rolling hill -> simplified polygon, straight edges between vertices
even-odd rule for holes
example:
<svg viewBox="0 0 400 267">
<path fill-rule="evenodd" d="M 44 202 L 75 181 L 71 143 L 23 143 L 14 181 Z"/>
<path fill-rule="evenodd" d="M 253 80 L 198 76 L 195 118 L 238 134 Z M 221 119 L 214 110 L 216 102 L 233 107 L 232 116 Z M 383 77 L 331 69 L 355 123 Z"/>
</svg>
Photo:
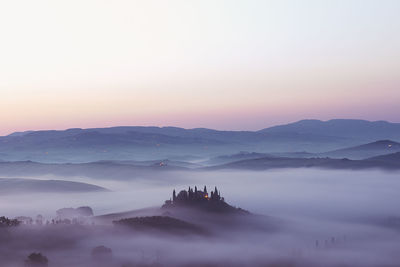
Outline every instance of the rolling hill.
<svg viewBox="0 0 400 267">
<path fill-rule="evenodd" d="M 368 158 L 380 155 L 391 154 L 391 153 L 400 152 L 400 143 L 394 141 L 388 140 L 381 140 L 370 143 L 352 147 L 333 151 L 328 152 L 320 154 L 321 156 L 325 156 L 337 158 L 342 158 L 361 159 Z"/>
<path fill-rule="evenodd" d="M 240 153 L 229 155 L 223 155 L 215 157 L 212 158 L 206 161 L 202 162 L 202 164 L 209 165 L 216 165 L 225 164 L 231 162 L 239 161 L 249 159 L 254 159 L 266 157 L 271 155 L 263 153 L 249 152 L 240 152 Z"/>
<path fill-rule="evenodd" d="M 182 167 L 153 165 L 151 166 L 139 166 L 132 164 L 115 162 L 111 161 L 83 163 L 61 163 L 57 164 L 51 163 L 41 163 L 29 161 L 19 161 L 17 162 L 0 162 L 0 175 L 8 177 L 42 177 L 47 175 L 61 177 L 74 177 L 81 176 L 99 179 L 126 180 L 140 179 L 144 178 L 165 180 L 167 177 L 174 180 L 174 176 L 169 177 L 168 174 L 170 171 L 185 170 L 187 169 Z"/>
<path fill-rule="evenodd" d="M 75 192 L 96 192 L 109 191 L 102 187 L 90 184 L 78 182 L 74 182 L 61 180 L 42 180 L 32 179 L 10 178 L 0 178 L 0 194 L 4 195 L 5 194 L 30 193 L 52 193 Z"/>
<path fill-rule="evenodd" d="M 400 152 L 397 152 L 395 153 L 379 156 L 374 157 L 367 159 L 371 161 L 390 162 L 400 164 Z"/>
<path fill-rule="evenodd" d="M 313 168 L 336 169 L 351 169 L 355 170 L 377 168 L 375 169 L 396 170 L 400 170 L 400 161 L 388 160 L 384 158 L 380 160 L 375 158 L 360 160 L 341 159 L 323 158 L 294 158 L 272 157 L 267 157 L 263 158 L 253 159 L 239 161 L 205 168 L 205 169 L 210 170 L 233 169 L 256 170 L 263 170 L 285 168 Z M 396 158 L 399 155 L 395 155 Z"/>
</svg>

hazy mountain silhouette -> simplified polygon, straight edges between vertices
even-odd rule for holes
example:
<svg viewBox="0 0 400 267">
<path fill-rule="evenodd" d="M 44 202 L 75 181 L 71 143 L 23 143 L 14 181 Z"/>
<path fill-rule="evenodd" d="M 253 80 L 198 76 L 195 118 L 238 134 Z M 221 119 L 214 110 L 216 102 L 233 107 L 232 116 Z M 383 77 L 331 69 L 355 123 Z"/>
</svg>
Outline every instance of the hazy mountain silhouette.
<svg viewBox="0 0 400 267">
<path fill-rule="evenodd" d="M 266 157 L 235 161 L 208 167 L 191 168 L 156 164 L 148 166 L 144 165 L 138 166 L 133 164 L 110 161 L 83 163 L 65 163 L 59 164 L 39 163 L 30 161 L 8 162 L 0 162 L 0 174 L 9 177 L 42 177 L 45 175 L 53 175 L 59 177 L 73 177 L 80 176 L 98 179 L 105 179 L 124 180 L 144 179 L 156 180 L 164 182 L 181 181 L 176 175 L 176 171 L 185 172 L 195 172 L 211 170 L 228 169 L 237 169 L 260 170 L 279 168 L 317 168 L 340 169 L 363 169 L 376 168 L 392 170 L 393 169 L 400 169 L 400 161 L 396 159 L 399 155 L 397 153 L 381 157 L 371 158 L 362 160 L 338 159 L 323 157 L 304 158 L 282 157 Z"/>
<path fill-rule="evenodd" d="M 225 155 L 217 156 L 205 161 L 201 162 L 201 164 L 208 165 L 220 165 L 228 163 L 251 159 L 255 159 L 271 157 L 282 158 L 308 158 L 317 157 L 320 155 L 316 153 L 311 153 L 303 151 L 304 152 L 278 152 L 268 153 L 246 152 L 242 152 L 234 154 Z"/>
<path fill-rule="evenodd" d="M 258 131 L 220 131 L 202 128 L 188 129 L 173 127 L 138 127 L 140 126 L 84 129 L 70 129 L 62 131 L 31 131 L 15 133 L 7 136 L 0 137 L 0 160 L 14 161 L 29 160 L 44 162 L 88 162 L 102 160 L 156 160 L 162 158 L 172 158 L 183 155 L 191 155 L 195 157 L 213 157 L 224 154 L 234 154 L 240 151 L 253 151 L 257 153 L 290 152 L 305 151 L 317 153 L 353 146 L 372 141 L 389 139 L 400 142 L 400 123 L 372 122 L 357 120 L 333 120 L 325 122 L 314 120 L 304 120 L 292 124 L 277 126 Z"/>
<path fill-rule="evenodd" d="M 394 141 L 388 140 L 381 140 L 365 144 L 331 151 L 321 153 L 297 152 L 282 152 L 266 153 L 246 152 L 242 152 L 235 154 L 227 155 L 223 155 L 215 157 L 201 163 L 208 165 L 219 165 L 239 161 L 251 159 L 256 159 L 272 157 L 279 158 L 326 158 L 326 157 L 343 159 L 341 158 L 358 159 L 365 159 L 380 155 L 390 154 L 396 152 L 400 152 L 400 143 Z"/>
<path fill-rule="evenodd" d="M 400 123 L 391 123 L 384 121 L 373 121 L 345 119 L 336 119 L 327 121 L 313 120 L 303 120 L 293 123 L 271 127 L 261 130 L 261 132 L 268 133 L 287 133 L 310 134 L 341 137 L 355 139 L 362 141 L 369 141 L 369 142 L 377 140 L 391 139 L 400 142 Z"/>
<path fill-rule="evenodd" d="M 204 168 L 209 170 L 230 169 L 263 170 L 281 168 L 315 168 L 338 169 L 365 169 L 376 168 L 392 170 L 396 170 L 400 169 L 400 161 L 391 160 L 378 160 L 374 158 L 362 160 L 352 160 L 345 158 L 341 159 L 325 158 L 295 158 L 273 157 L 266 157 L 264 158 L 254 159 L 238 161 L 216 166 Z M 392 157 L 398 156 L 396 155 Z"/>
<path fill-rule="evenodd" d="M 395 142 L 390 140 L 381 140 L 370 143 L 343 149 L 332 151 L 320 154 L 320 155 L 338 158 L 342 158 L 345 157 L 355 159 L 360 159 L 367 158 L 375 156 L 380 155 L 395 153 L 400 151 L 400 143 Z"/>
<path fill-rule="evenodd" d="M 241 153 L 227 155 L 223 155 L 215 157 L 212 158 L 202 163 L 208 165 L 216 165 L 243 160 L 250 159 L 254 159 L 266 157 L 271 155 L 265 153 L 247 152 L 239 152 Z"/>
</svg>

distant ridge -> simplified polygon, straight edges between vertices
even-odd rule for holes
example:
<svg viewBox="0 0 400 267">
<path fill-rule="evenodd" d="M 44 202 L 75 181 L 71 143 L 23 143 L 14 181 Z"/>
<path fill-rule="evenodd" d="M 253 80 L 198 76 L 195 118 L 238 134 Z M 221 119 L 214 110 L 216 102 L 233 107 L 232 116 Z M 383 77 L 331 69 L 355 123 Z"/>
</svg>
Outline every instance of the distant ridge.
<svg viewBox="0 0 400 267">
<path fill-rule="evenodd" d="M 205 162 L 201 162 L 207 165 L 218 165 L 236 161 L 244 160 L 249 159 L 254 159 L 266 157 L 270 157 L 273 156 L 265 153 L 261 153 L 249 152 L 242 151 L 236 154 L 217 156 L 219 157 L 214 157 L 210 159 Z"/>
<path fill-rule="evenodd" d="M 349 169 L 353 170 L 372 169 L 400 170 L 400 161 L 396 160 L 400 155 L 396 153 L 387 158 L 383 155 L 380 159 L 374 158 L 363 160 L 352 160 L 345 158 L 341 159 L 323 158 L 274 158 L 270 157 L 233 162 L 226 164 L 203 168 L 209 170 L 234 169 L 257 170 L 279 169 L 286 168 L 310 168 L 333 169 L 341 170 L 342 169 Z"/>
<path fill-rule="evenodd" d="M 83 129 L 75 128 L 58 131 L 52 130 L 19 132 L 6 136 L 0 137 L 0 159 L 6 161 L 23 161 L 28 160 L 53 163 L 75 162 L 79 163 L 103 160 L 130 160 L 143 161 L 165 159 L 171 159 L 178 156 L 187 155 L 192 158 L 214 158 L 220 155 L 233 155 L 241 151 L 249 151 L 266 154 L 289 153 L 304 151 L 314 153 L 337 150 L 344 147 L 351 147 L 378 140 L 392 140 L 400 143 L 400 124 L 381 121 L 372 122 L 360 120 L 338 120 L 329 121 L 305 120 L 285 125 L 276 126 L 258 131 L 223 131 L 201 128 L 187 129 L 175 127 L 153 127 L 129 126 Z"/>
<path fill-rule="evenodd" d="M 400 123 L 392 123 L 385 121 L 373 121 L 350 119 L 334 119 L 326 121 L 316 120 L 303 120 L 289 124 L 276 126 L 267 128 L 260 131 L 266 133 L 276 133 L 293 132 L 301 134 L 307 134 L 311 133 L 319 135 L 323 135 L 352 138 L 358 138 L 370 141 L 388 139 L 393 139 L 400 142 Z"/>
<path fill-rule="evenodd" d="M 394 141 L 388 140 L 381 140 L 361 145 L 348 148 L 336 150 L 320 154 L 324 156 L 335 157 L 345 157 L 357 159 L 369 158 L 375 156 L 394 153 L 395 152 L 400 152 L 400 143 Z"/>
<path fill-rule="evenodd" d="M 210 136 L 221 133 L 253 133 L 260 132 L 277 133 L 288 132 L 321 134 L 329 136 L 354 136 L 354 134 L 360 134 L 360 130 L 372 130 L 372 134 L 378 134 L 386 131 L 394 131 L 396 135 L 400 135 L 400 123 L 394 123 L 382 120 L 378 121 L 373 121 L 353 119 L 334 119 L 325 121 L 314 119 L 305 119 L 296 122 L 268 127 L 258 131 L 242 130 L 218 130 L 207 128 L 185 128 L 170 126 L 165 126 L 161 127 L 155 126 L 119 126 L 111 127 L 89 128 L 71 128 L 63 130 L 44 130 L 15 132 L 6 136 L 11 137 L 24 136 L 33 133 L 45 133 L 57 135 L 66 136 L 84 132 L 100 132 L 106 134 L 118 134 L 132 132 L 162 134 L 170 136 L 190 136 L 202 134 L 209 134 Z M 388 139 L 386 138 L 376 138 L 379 139 Z"/>
<path fill-rule="evenodd" d="M 33 131 L 25 131 L 21 132 L 15 132 L 8 135 L 6 135 L 10 137 L 23 136 L 32 132 L 35 132 Z"/>
<path fill-rule="evenodd" d="M 387 151 L 394 150 L 400 150 L 400 143 L 394 141 L 388 140 L 381 140 L 373 142 L 366 144 L 357 146 L 339 150 L 335 150 L 337 151 L 341 151 L 360 150 L 389 150 Z"/>
</svg>

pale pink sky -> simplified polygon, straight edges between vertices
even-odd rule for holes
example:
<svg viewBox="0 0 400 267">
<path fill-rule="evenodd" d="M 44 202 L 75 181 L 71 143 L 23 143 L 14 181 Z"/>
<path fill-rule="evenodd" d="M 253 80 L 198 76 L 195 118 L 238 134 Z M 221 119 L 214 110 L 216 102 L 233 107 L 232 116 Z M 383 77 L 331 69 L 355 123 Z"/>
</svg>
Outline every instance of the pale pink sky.
<svg viewBox="0 0 400 267">
<path fill-rule="evenodd" d="M 400 1 L 300 1 L 233 1 L 215 0 L 127 1 L 79 0 L 63 1 L 45 0 L 27 1 L 1 1 L 0 6 L 0 135 L 23 130 L 101 127 L 121 125 L 144 125 L 194 127 L 204 127 L 222 129 L 259 129 L 276 124 L 290 122 L 306 118 L 326 119 L 339 118 L 356 118 L 400 122 L 400 34 Z"/>
</svg>

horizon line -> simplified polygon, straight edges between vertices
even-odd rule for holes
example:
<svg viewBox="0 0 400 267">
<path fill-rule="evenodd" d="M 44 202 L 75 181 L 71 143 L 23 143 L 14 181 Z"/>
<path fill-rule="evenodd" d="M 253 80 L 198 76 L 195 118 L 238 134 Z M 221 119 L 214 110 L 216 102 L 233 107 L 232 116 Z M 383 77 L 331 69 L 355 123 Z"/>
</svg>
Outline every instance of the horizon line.
<svg viewBox="0 0 400 267">
<path fill-rule="evenodd" d="M 199 127 L 189 128 L 177 126 L 169 125 L 162 126 L 150 125 L 119 125 L 111 126 L 89 127 L 88 128 L 74 127 L 68 128 L 50 129 L 26 130 L 22 131 L 15 131 L 8 133 L 10 134 L 2 135 L 0 137 L 4 137 L 9 136 L 14 134 L 31 132 L 52 131 L 57 131 L 80 130 L 104 129 L 119 128 L 129 127 L 152 128 L 177 128 L 187 130 L 204 129 L 218 131 L 246 132 L 257 132 L 266 129 L 278 126 L 282 126 L 297 123 L 303 121 L 313 121 L 326 122 L 338 120 L 357 121 L 362 121 L 374 123 L 381 122 L 395 124 L 400 123 L 400 122 L 394 122 L 386 120 L 377 120 L 355 119 L 349 119 L 337 118 L 335 119 L 322 120 L 320 119 L 304 119 L 293 121 L 286 123 L 276 124 L 269 126 L 256 130 L 248 130 L 220 129 L 204 127 Z"/>
</svg>

